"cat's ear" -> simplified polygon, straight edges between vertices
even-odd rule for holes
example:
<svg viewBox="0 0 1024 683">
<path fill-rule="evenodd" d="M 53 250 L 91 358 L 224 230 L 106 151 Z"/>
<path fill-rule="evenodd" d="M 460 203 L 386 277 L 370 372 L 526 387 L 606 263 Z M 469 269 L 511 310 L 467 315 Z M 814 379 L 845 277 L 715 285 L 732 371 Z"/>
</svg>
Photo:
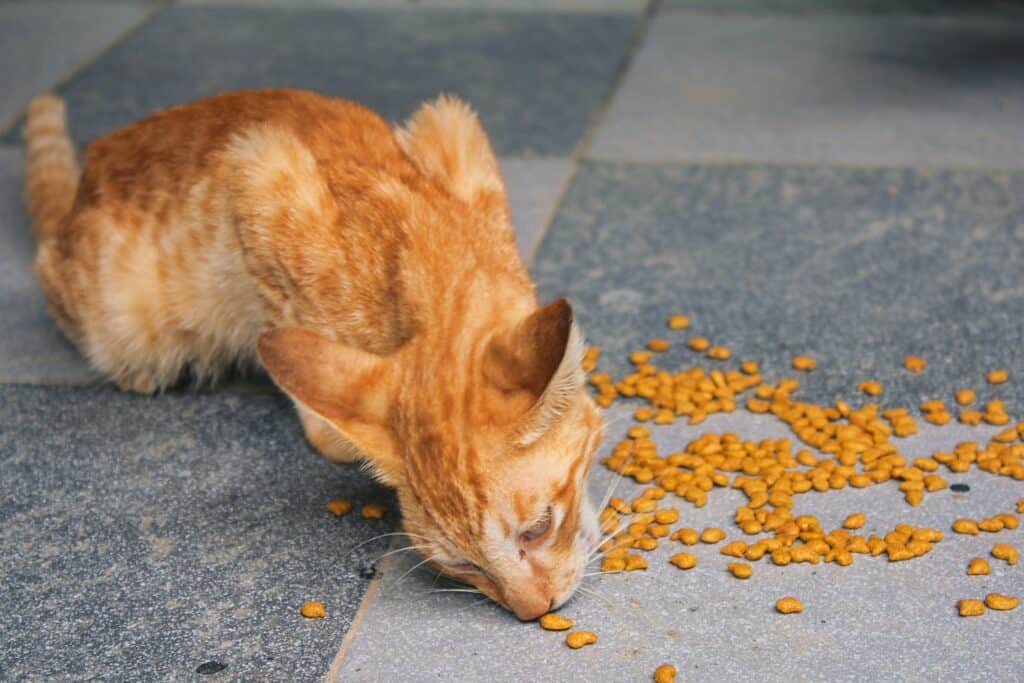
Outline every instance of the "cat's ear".
<svg viewBox="0 0 1024 683">
<path fill-rule="evenodd" d="M 455 97 L 441 94 L 434 102 L 424 102 L 403 127 L 396 129 L 396 135 L 399 145 L 422 174 L 446 189 L 455 197 L 467 203 L 477 205 L 486 211 L 508 213 L 506 194 L 496 157 L 475 112 L 463 101 Z"/>
<path fill-rule="evenodd" d="M 582 336 L 574 323 L 571 306 L 566 299 L 562 298 L 537 310 L 509 329 L 496 335 L 485 351 L 483 369 L 485 380 L 503 396 L 504 409 L 515 421 L 516 441 L 524 447 L 539 438 L 559 418 L 575 395 L 582 389 L 584 381 L 582 362 L 585 349 Z"/>
<path fill-rule="evenodd" d="M 376 467 L 384 479 L 389 479 L 388 473 L 396 467 L 398 456 L 388 420 L 393 361 L 328 339 L 304 328 L 279 328 L 262 333 L 257 344 L 260 360 L 276 384 L 297 403 L 334 426 L 347 441 Z"/>
</svg>

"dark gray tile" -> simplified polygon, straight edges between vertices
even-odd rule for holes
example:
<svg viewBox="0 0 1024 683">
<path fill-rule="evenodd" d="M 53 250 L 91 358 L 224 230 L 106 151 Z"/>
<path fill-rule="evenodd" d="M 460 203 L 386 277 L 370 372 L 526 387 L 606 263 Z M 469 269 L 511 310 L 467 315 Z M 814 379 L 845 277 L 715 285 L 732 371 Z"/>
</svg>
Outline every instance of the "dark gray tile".
<svg viewBox="0 0 1024 683">
<path fill-rule="evenodd" d="M 299 4 L 306 7 L 377 8 L 402 9 L 479 9 L 527 12 L 547 11 L 560 12 L 639 12 L 647 6 L 649 0 L 180 0 L 183 4 L 192 5 L 267 6 L 293 7 Z"/>
<path fill-rule="evenodd" d="M 1017 568 L 992 561 L 992 576 L 966 576 L 967 558 L 987 555 L 994 539 L 948 534 L 926 557 L 898 563 L 860 555 L 848 568 L 832 564 L 774 566 L 767 557 L 753 564 L 753 578 L 739 582 L 728 573 L 720 545 L 685 548 L 698 557 L 698 567 L 683 573 L 667 561 L 683 547 L 667 539 L 647 555 L 648 571 L 587 577 L 583 591 L 558 611 L 599 636 L 599 643 L 577 652 L 565 647 L 563 633 L 544 632 L 535 624 L 525 624 L 477 594 L 432 592 L 444 584 L 422 569 L 407 573 L 418 560 L 409 554 L 397 555 L 385 571 L 376 599 L 370 605 L 333 681 L 345 682 L 465 680 L 478 681 L 649 681 L 659 663 L 674 663 L 682 681 L 746 681 L 752 672 L 765 681 L 968 680 L 1011 680 L 1024 665 L 1024 635 L 1017 613 L 992 614 L 967 625 L 955 612 L 959 597 L 982 597 L 992 590 L 1017 596 L 1024 587 L 1024 576 Z M 975 470 L 950 479 L 971 485 L 970 494 L 930 493 L 921 507 L 908 508 L 895 484 L 799 497 L 793 513 L 816 515 L 826 529 L 836 528 L 854 510 L 867 513 L 864 534 L 889 532 L 897 522 L 946 529 L 956 516 L 978 518 L 1013 509 L 1021 483 Z M 654 429 L 654 438 L 663 453 L 674 451 L 701 433 L 732 431 L 751 441 L 791 437 L 788 427 L 773 417 L 739 412 L 715 417 L 694 428 L 679 424 Z M 699 509 L 669 494 L 659 505 L 681 510 L 680 527 L 723 527 L 733 540 L 743 535 L 733 522 L 736 507 L 746 502 L 741 492 L 727 488 L 711 491 L 707 506 Z M 987 439 L 992 427 L 928 427 L 900 447 L 911 458 L 950 448 L 959 440 Z M 613 486 L 615 495 L 633 499 L 644 488 L 597 465 L 591 474 L 590 491 L 600 501 Z M 803 614 L 784 617 L 774 612 L 774 601 L 785 595 L 799 596 L 806 608 Z M 630 422 L 629 411 L 617 406 L 608 415 L 616 439 Z M 1001 533 L 999 541 L 1019 544 L 1024 530 Z"/>
<path fill-rule="evenodd" d="M 0 148 L 0 319 L 4 320 L 0 334 L 0 382 L 29 382 L 42 383 L 95 381 L 98 375 L 90 369 L 79 353 L 65 338 L 46 312 L 44 298 L 32 271 L 35 248 L 23 203 L 23 151 L 15 148 Z"/>
<path fill-rule="evenodd" d="M 943 165 L 1024 168 L 1024 137 L 1020 133 L 1024 112 L 1024 22 L 1002 16 L 883 16 L 866 14 L 778 15 L 721 15 L 692 12 L 671 12 L 657 15 L 587 153 L 591 158 L 616 161 L 755 162 L 833 163 L 869 165 Z"/>
<path fill-rule="evenodd" d="M 569 159 L 501 159 L 501 169 L 509 199 L 513 222 L 516 229 L 516 238 L 521 256 L 525 261 L 530 258 L 543 231 L 557 207 L 557 202 L 572 172 L 573 164 Z"/>
<path fill-rule="evenodd" d="M 697 333 L 731 347 L 736 358 L 761 358 L 769 376 L 789 375 L 792 356 L 807 353 L 819 360 L 816 372 L 798 373 L 804 386 L 798 395 L 821 401 L 848 398 L 857 382 L 873 377 L 885 384 L 885 404 L 915 406 L 926 397 L 950 399 L 953 389 L 973 386 L 982 397 L 1003 397 L 1013 415 L 1024 413 L 1024 285 L 1024 173 L 729 165 L 705 166 L 583 164 L 532 266 L 543 296 L 571 295 L 589 339 L 606 350 L 601 366 L 621 370 L 625 352 L 660 334 L 676 341 Z M 693 323 L 687 335 L 669 334 L 664 318 L 676 310 L 690 315 Z M 679 344 L 663 363 L 710 363 Z M 929 360 L 929 367 L 918 376 L 901 369 L 905 354 L 918 354 Z M 1009 369 L 1012 381 L 995 388 L 985 384 L 984 372 L 997 366 Z"/>
<path fill-rule="evenodd" d="M 1018 13 L 1024 9 L 1024 5 L 1017 0 L 665 0 L 663 7 L 667 10 L 693 10 L 723 12 L 764 13 L 786 13 L 803 14 L 831 12 L 886 14 L 906 13 L 925 14 L 954 14 L 992 12 Z"/>
<path fill-rule="evenodd" d="M 0 73 L 0 131 L 4 130 L 11 119 L 19 113 L 33 95 L 52 87 L 75 68 L 96 54 L 147 14 L 145 3 L 76 2 L 34 2 L 30 3 L 0 3 L 0 62 L 6 66 Z"/>
<path fill-rule="evenodd" d="M 5 558 L 0 576 L 0 666 L 4 680 L 192 680 L 195 668 L 208 660 L 228 664 L 222 675 L 203 680 L 313 680 L 325 674 L 368 585 L 359 570 L 385 547 L 386 538 L 351 551 L 357 543 L 391 530 L 394 520 L 372 522 L 351 514 L 338 520 L 323 508 L 326 500 L 343 495 L 358 503 L 391 497 L 354 466 L 333 466 L 306 447 L 288 401 L 280 396 L 208 396 L 181 394 L 144 398 L 107 389 L 0 386 L 0 552 Z M 324 601 L 329 617 L 308 621 L 298 614 L 299 604 L 312 598 Z"/>
<path fill-rule="evenodd" d="M 597 107 L 610 90 L 612 78 L 625 56 L 630 36 L 639 18 L 629 14 L 557 13 L 409 12 L 211 7 L 174 7 L 163 12 L 75 79 L 65 90 L 74 139 L 87 142 L 164 106 L 182 103 L 223 90 L 271 86 L 299 87 L 359 100 L 393 121 L 407 117 L 420 102 L 445 91 L 461 95 L 476 107 L 500 154 L 566 155 L 580 139 Z"/>
</svg>

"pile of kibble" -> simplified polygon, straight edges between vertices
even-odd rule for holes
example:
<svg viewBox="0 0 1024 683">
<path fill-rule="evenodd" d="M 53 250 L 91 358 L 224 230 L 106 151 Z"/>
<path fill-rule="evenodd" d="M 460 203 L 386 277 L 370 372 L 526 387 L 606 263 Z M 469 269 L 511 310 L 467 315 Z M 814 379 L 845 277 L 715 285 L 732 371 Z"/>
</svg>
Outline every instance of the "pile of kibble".
<svg viewBox="0 0 1024 683">
<path fill-rule="evenodd" d="M 670 339 L 656 338 L 628 355 L 634 370 L 618 379 L 596 370 L 601 351 L 591 346 L 583 360 L 599 404 L 605 408 L 624 397 L 645 402 L 632 413 L 636 423 L 602 460 L 604 466 L 647 487 L 632 501 L 612 497 L 600 514 L 604 573 L 648 569 L 648 562 L 641 553 L 652 551 L 664 542 L 720 544 L 729 535 L 722 529 L 669 528 L 679 519 L 678 509 L 659 506 L 672 494 L 702 508 L 712 490 L 729 486 L 742 492 L 748 501 L 735 510 L 735 528 L 750 540 L 734 539 L 720 547 L 723 555 L 737 559 L 726 567 L 739 580 L 753 576 L 752 563 L 766 557 L 774 564 L 831 562 L 846 567 L 859 555 L 884 556 L 892 563 L 925 556 L 944 536 L 943 530 L 898 524 L 885 534 L 857 535 L 866 522 L 864 513 L 849 514 L 840 528 L 825 531 L 814 515 L 793 514 L 794 498 L 802 494 L 896 482 L 909 505 L 918 506 L 926 495 L 950 486 L 940 471 L 963 473 L 974 467 L 994 475 L 1024 480 L 1024 421 L 1012 425 L 1002 400 L 993 399 L 977 410 L 975 392 L 966 387 L 952 390 L 960 423 L 1005 426 L 986 443 L 964 441 L 951 450 L 908 462 L 893 439 L 917 433 L 917 422 L 906 408 L 881 409 L 873 402 L 854 409 L 842 400 L 825 407 L 792 398 L 801 383 L 793 377 L 767 383 L 755 360 L 743 360 L 735 369 L 688 368 L 672 372 L 656 365 L 657 355 L 674 346 Z M 752 413 L 771 413 L 791 428 L 793 439 L 744 440 L 738 433 L 704 433 L 674 453 L 660 454 L 644 422 L 663 426 L 682 419 L 695 426 L 712 414 L 733 412 L 741 405 Z M 1019 527 L 1018 515 L 1009 510 L 983 520 L 951 519 L 950 530 L 962 534 L 994 533 Z M 983 599 L 960 599 L 955 606 L 962 617 L 982 615 L 987 609 L 1008 610 L 1018 607 L 1019 597 L 991 593 Z M 698 335 L 680 341 L 692 350 L 719 362 L 731 359 L 731 350 Z M 932 399 L 919 404 L 926 422 L 946 425 L 954 416 L 942 400 Z M 596 632 L 571 630 L 565 638 L 568 647 L 579 648 L 597 641 Z M 995 543 L 990 555 L 1011 565 L 1017 562 L 1018 550 L 1008 543 Z M 560 615 L 548 614 L 539 623 L 547 630 L 570 630 L 574 622 Z M 801 613 L 804 605 L 794 596 L 782 596 L 774 606 L 780 614 Z M 685 551 L 672 554 L 668 561 L 683 571 L 696 567 L 697 557 Z M 968 576 L 990 574 L 988 559 L 973 556 L 965 563 Z M 884 393 L 881 383 L 867 378 L 856 386 L 856 390 L 874 398 Z M 811 373 L 817 363 L 803 354 L 792 359 L 793 370 Z M 903 365 L 908 372 L 920 373 L 928 366 L 925 358 L 906 356 Z M 673 682 L 676 668 L 665 663 L 654 674 L 654 681 Z M 667 320 L 670 330 L 681 331 L 689 327 L 687 316 L 673 315 Z M 1007 382 L 1008 372 L 995 368 L 985 378 L 991 385 Z M 1016 501 L 1015 513 L 1024 513 L 1024 498 Z"/>
</svg>

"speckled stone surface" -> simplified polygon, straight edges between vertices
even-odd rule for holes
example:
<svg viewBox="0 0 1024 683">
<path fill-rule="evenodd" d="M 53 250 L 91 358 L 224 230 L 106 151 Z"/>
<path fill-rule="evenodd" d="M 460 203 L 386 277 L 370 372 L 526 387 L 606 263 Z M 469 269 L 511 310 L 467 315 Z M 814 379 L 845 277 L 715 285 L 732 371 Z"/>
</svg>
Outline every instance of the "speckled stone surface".
<svg viewBox="0 0 1024 683">
<path fill-rule="evenodd" d="M 314 7 L 374 8 L 413 9 L 465 9 L 533 12 L 549 11 L 560 12 L 635 12 L 644 9 L 650 0 L 179 0 L 182 4 L 191 5 L 268 6 L 295 8 Z"/>
<path fill-rule="evenodd" d="M 99 375 L 90 369 L 79 353 L 64 337 L 46 311 L 44 299 L 32 272 L 34 245 L 23 204 L 23 152 L 21 148 L 0 148 L 0 318 L 5 322 L 0 331 L 0 383 L 83 384 L 101 381 Z M 555 210 L 557 201 L 572 171 L 569 159 L 539 159 L 504 159 L 500 160 L 521 253 L 528 258 Z M 221 389 L 247 391 L 256 386 L 268 389 L 268 382 L 252 379 L 230 384 Z"/>
<path fill-rule="evenodd" d="M 1000 14 L 923 16 L 831 13 L 800 16 L 664 12 L 655 19 L 587 154 L 594 158 L 618 160 L 813 162 L 882 165 L 932 164 L 1014 168 L 1024 167 L 1024 141 L 1019 124 L 1024 115 L 1024 22 Z"/>
<path fill-rule="evenodd" d="M 73 135 L 78 142 L 89 141 L 160 108 L 189 101 L 224 90 L 276 86 L 304 88 L 357 100 L 379 111 L 387 120 L 403 120 L 423 101 L 443 91 L 461 95 L 477 108 L 499 154 L 566 155 L 573 149 L 611 88 L 611 79 L 624 58 L 637 17 L 627 13 L 407 12 L 305 8 L 302 12 L 271 8 L 173 7 L 162 12 L 77 77 L 61 92 L 68 100 Z"/>
<path fill-rule="evenodd" d="M 53 383 L 62 382 L 95 382 L 98 376 L 90 370 L 77 351 L 64 337 L 46 311 L 44 299 L 33 274 L 34 244 L 23 206 L 23 150 L 19 148 L 0 148 L 0 321 L 0 383 L 19 382 Z"/>
<path fill-rule="evenodd" d="M 30 98 L 39 92 L 51 88 L 61 79 L 70 75 L 74 68 L 94 56 L 145 16 L 147 11 L 145 2 L 124 3 L 114 2 L 9 2 L 0 4 L 0 62 L 6 66 L 0 73 L 0 132 L 5 131 L 12 120 L 27 104 Z"/>
<path fill-rule="evenodd" d="M 915 406 L 926 397 L 952 401 L 952 391 L 963 386 L 974 388 L 982 398 L 1002 397 L 1012 413 L 1024 414 L 1024 285 L 1024 173 L 717 165 L 696 166 L 584 164 L 539 251 L 533 270 L 545 298 L 569 294 L 589 340 L 606 350 L 600 366 L 621 373 L 627 352 L 660 335 L 676 344 L 658 364 L 668 367 L 693 364 L 703 357 L 682 346 L 682 341 L 698 334 L 731 348 L 735 359 L 718 365 L 729 368 L 742 358 L 762 359 L 770 377 L 798 374 L 806 397 L 824 403 L 845 395 L 861 380 L 876 379 L 885 385 L 884 404 Z M 683 333 L 670 333 L 664 321 L 673 311 L 689 314 L 693 325 Z M 798 353 L 816 357 L 819 371 L 795 374 L 789 364 Z M 906 354 L 922 355 L 930 365 L 916 376 L 901 367 Z M 983 375 L 992 368 L 1007 368 L 1012 381 L 997 387 L 987 385 Z"/>
<path fill-rule="evenodd" d="M 416 561 L 405 554 L 387 569 L 380 589 L 346 655 L 336 681 L 556 680 L 563 681 L 649 681 L 659 663 L 673 663 L 683 681 L 759 680 L 900 681 L 1014 681 L 1024 669 L 1024 612 L 991 612 L 970 621 L 956 615 L 956 600 L 996 592 L 1019 596 L 1024 590 L 1022 569 L 992 559 L 992 575 L 966 577 L 966 565 L 972 556 L 987 556 L 993 542 L 1022 543 L 1024 530 L 969 537 L 948 532 L 928 556 L 898 563 L 859 555 L 849 568 L 831 564 L 776 566 L 764 559 L 753 564 L 754 576 L 742 582 L 727 572 L 726 563 L 736 561 L 719 553 L 721 545 L 688 547 L 666 540 L 647 555 L 648 571 L 588 577 L 583 586 L 599 595 L 581 593 L 558 612 L 574 620 L 576 628 L 598 632 L 599 643 L 576 652 L 564 646 L 564 634 L 542 631 L 536 623 L 525 624 L 473 593 L 436 593 L 432 572 L 418 570 L 400 578 Z M 947 490 L 928 495 L 920 508 L 907 507 L 895 484 L 800 496 L 793 512 L 814 514 L 831 530 L 852 512 L 865 512 L 868 520 L 861 533 L 888 532 L 897 522 L 947 529 L 955 517 L 979 517 L 1013 511 L 1015 501 L 1024 495 L 1024 483 L 974 472 L 950 477 L 950 482 L 968 482 L 972 491 L 960 495 Z M 742 413 L 714 417 L 698 427 L 656 427 L 654 437 L 663 453 L 673 451 L 703 432 L 732 430 L 753 440 L 791 436 L 786 426 L 772 418 Z M 737 490 L 714 490 L 701 510 L 670 494 L 660 505 L 679 508 L 683 516 L 672 528 L 717 526 L 729 532 L 727 541 L 743 535 L 732 523 L 734 509 L 746 500 Z M 989 434 L 992 428 L 927 428 L 900 448 L 913 457 Z M 590 489 L 599 501 L 610 491 L 629 500 L 643 489 L 628 479 L 613 484 L 610 470 L 595 464 Z M 773 610 L 776 599 L 796 595 L 806 607 L 802 614 L 783 616 Z M 669 555 L 685 550 L 698 556 L 698 567 L 683 572 L 668 563 Z M 628 423 L 628 413 L 622 408 L 611 411 L 616 439 Z"/>
<path fill-rule="evenodd" d="M 826 12 L 873 13 L 883 14 L 906 13 L 935 14 L 968 13 L 1018 13 L 1021 9 L 1020 3 L 1013 0 L 664 0 L 662 7 L 666 10 L 696 10 L 721 12 L 814 14 Z"/>
<path fill-rule="evenodd" d="M 228 665 L 222 673 L 202 680 L 312 680 L 324 676 L 369 583 L 359 572 L 385 547 L 386 538 L 352 551 L 352 546 L 392 529 L 394 520 L 370 521 L 353 514 L 338 519 L 323 508 L 329 498 L 349 497 L 358 504 L 392 498 L 354 466 L 335 466 L 315 454 L 303 442 L 297 419 L 284 397 L 168 395 L 157 398 L 132 396 L 112 390 L 0 386 L 0 595 L 0 669 L 3 680 L 194 680 L 196 668 L 210 660 Z M 329 617 L 308 621 L 298 614 L 302 601 L 321 599 Z"/>
</svg>

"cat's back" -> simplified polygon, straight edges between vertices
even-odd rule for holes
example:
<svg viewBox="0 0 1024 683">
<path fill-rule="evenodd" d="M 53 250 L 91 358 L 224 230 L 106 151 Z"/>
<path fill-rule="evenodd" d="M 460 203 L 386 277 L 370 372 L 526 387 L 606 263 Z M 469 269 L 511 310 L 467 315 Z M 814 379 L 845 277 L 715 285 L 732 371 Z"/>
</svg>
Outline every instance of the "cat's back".
<svg viewBox="0 0 1024 683">
<path fill-rule="evenodd" d="M 80 201 L 128 200 L 143 209 L 154 192 L 181 196 L 195 183 L 215 176 L 222 152 L 237 138 L 257 129 L 273 130 L 294 136 L 311 154 L 329 183 L 349 167 L 371 168 L 392 176 L 407 177 L 414 172 L 397 144 L 391 128 L 377 113 L 357 103 L 300 90 L 282 88 L 226 92 L 191 103 L 164 109 L 87 145 Z"/>
</svg>

